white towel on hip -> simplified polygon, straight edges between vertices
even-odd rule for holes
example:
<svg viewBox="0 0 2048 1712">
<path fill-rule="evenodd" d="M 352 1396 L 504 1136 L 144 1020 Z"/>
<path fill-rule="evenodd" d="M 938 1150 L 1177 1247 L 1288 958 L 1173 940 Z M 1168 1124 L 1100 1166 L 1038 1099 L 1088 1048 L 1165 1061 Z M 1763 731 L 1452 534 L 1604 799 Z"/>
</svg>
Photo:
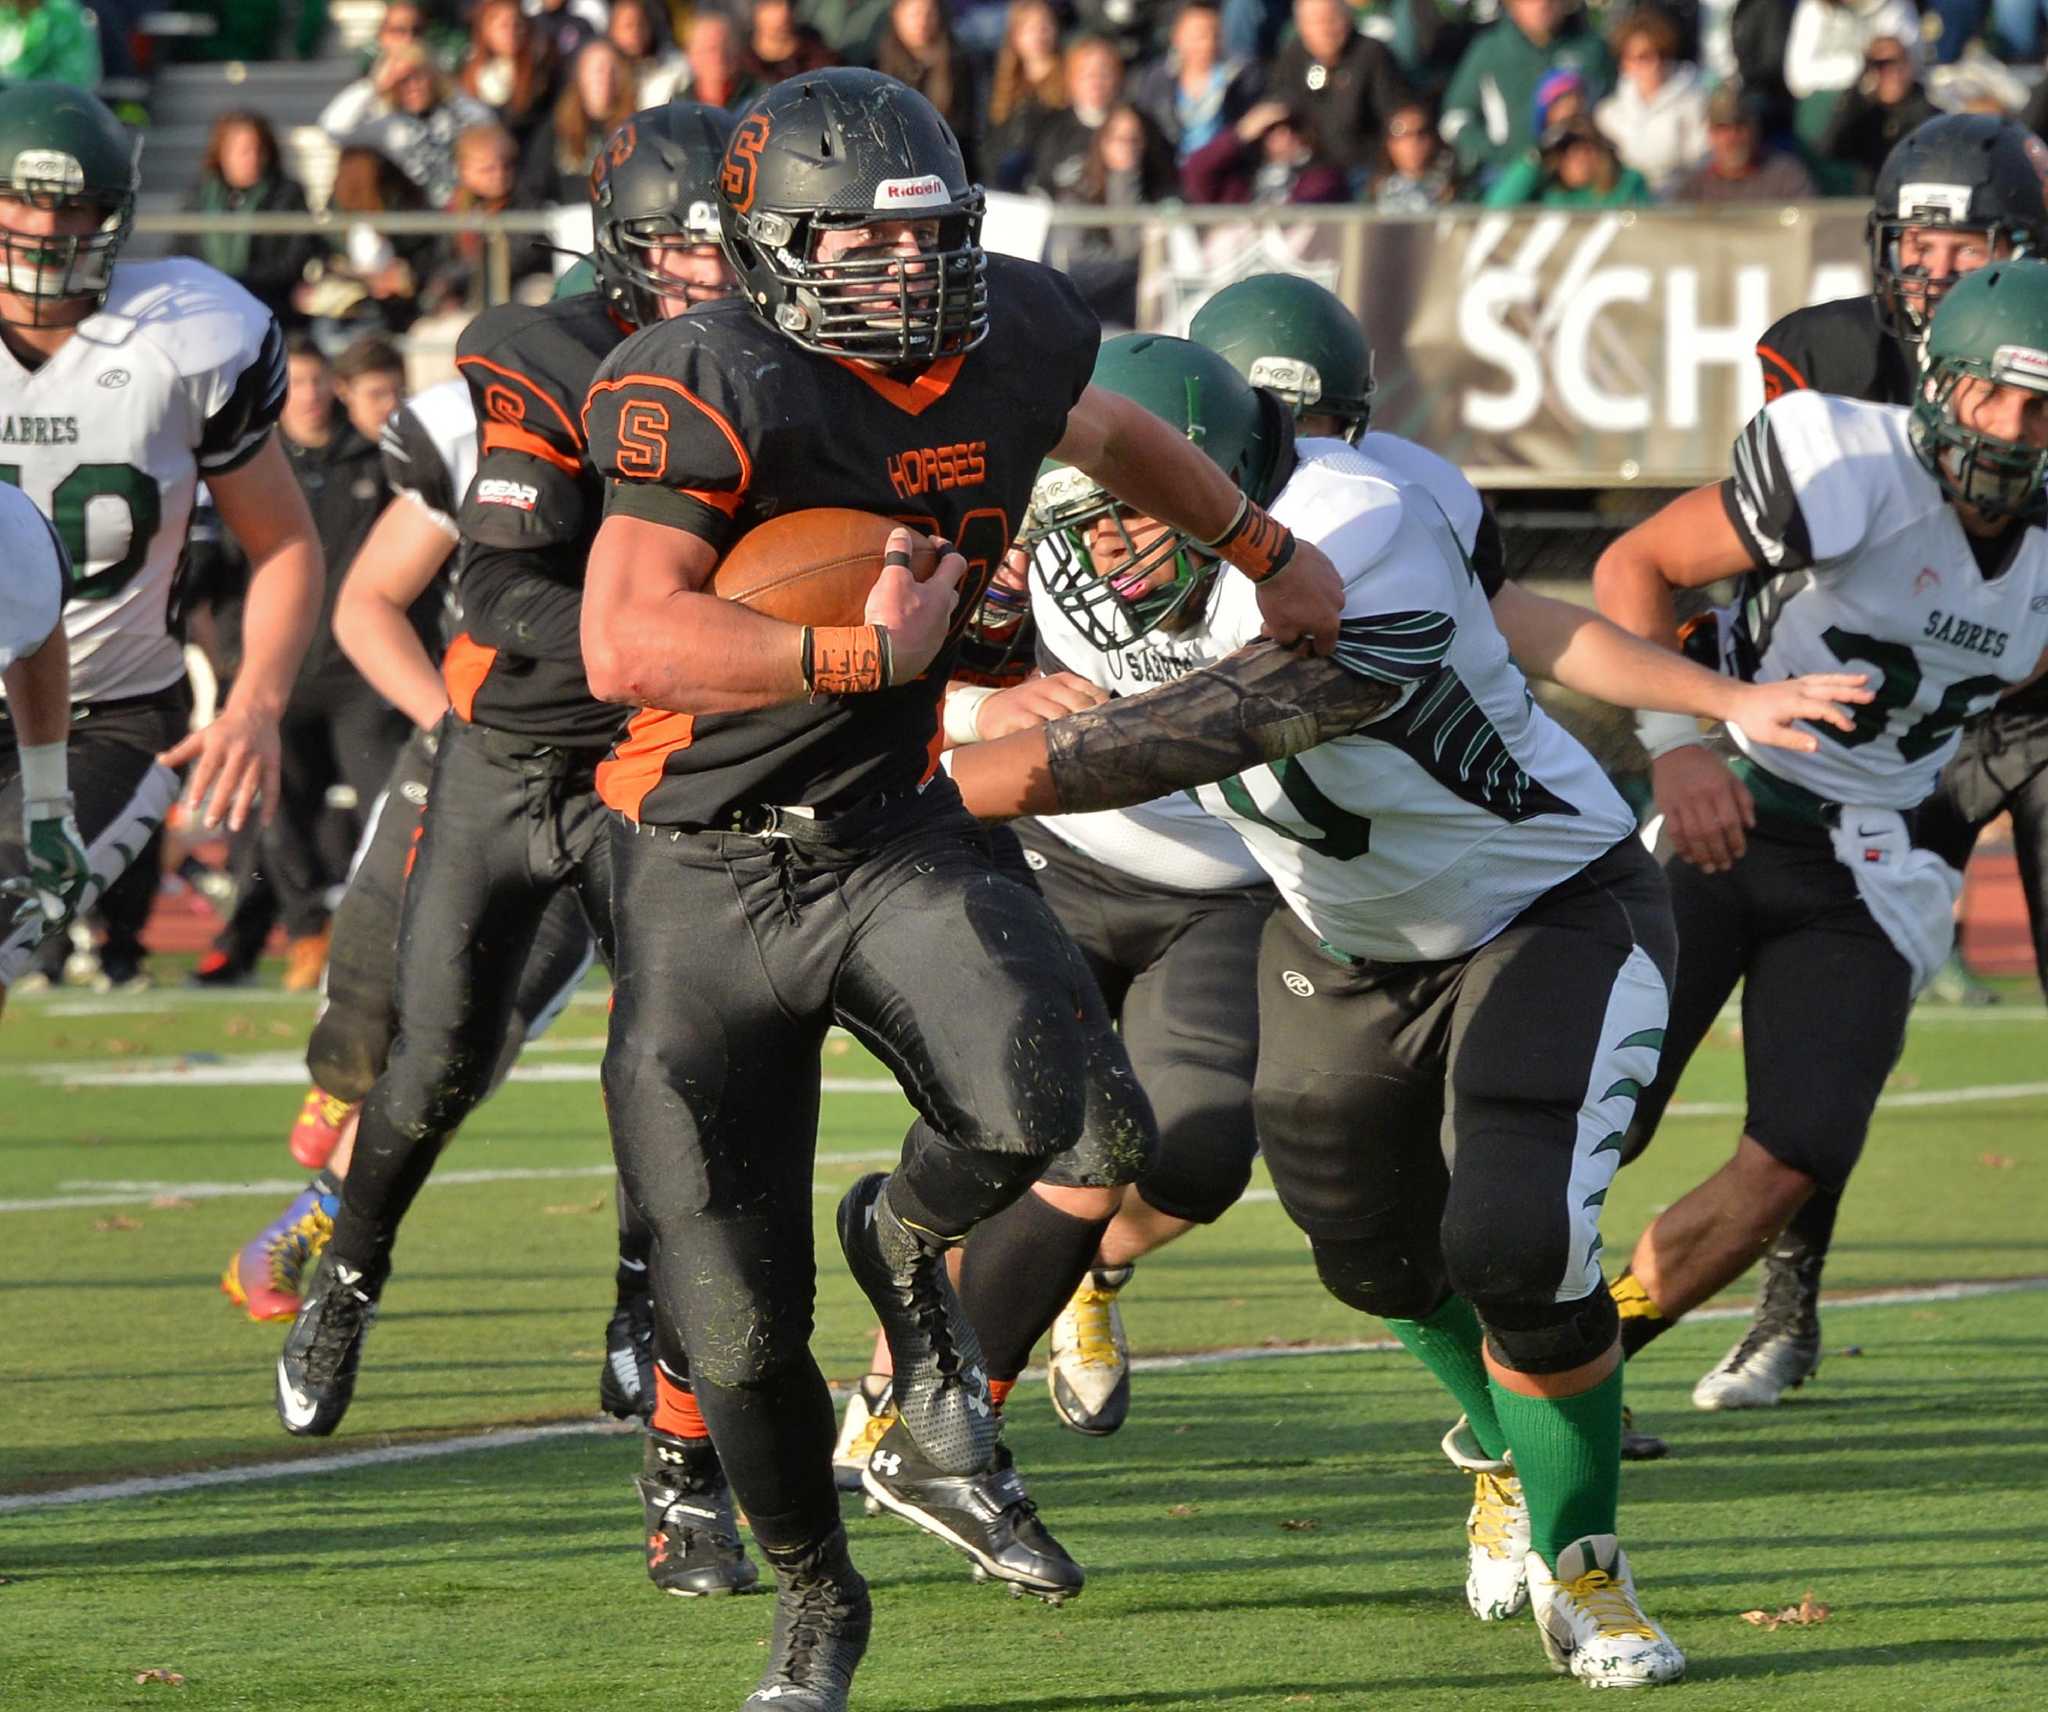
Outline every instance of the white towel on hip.
<svg viewBox="0 0 2048 1712">
<path fill-rule="evenodd" d="M 1914 847 L 1903 816 L 1893 810 L 1843 807 L 1831 837 L 1837 859 L 1847 867 L 1866 908 L 1912 969 L 1914 995 L 1924 989 L 1948 959 L 1954 943 L 1954 906 L 1961 892 L 1962 876 L 1931 851 Z"/>
</svg>

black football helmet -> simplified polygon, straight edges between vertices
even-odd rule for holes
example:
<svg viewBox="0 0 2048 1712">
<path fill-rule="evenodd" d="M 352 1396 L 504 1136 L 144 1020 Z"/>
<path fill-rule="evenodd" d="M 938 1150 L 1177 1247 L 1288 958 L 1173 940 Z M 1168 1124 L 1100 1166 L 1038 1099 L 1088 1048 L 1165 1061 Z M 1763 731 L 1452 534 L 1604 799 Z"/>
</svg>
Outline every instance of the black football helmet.
<svg viewBox="0 0 2048 1712">
<path fill-rule="evenodd" d="M 677 283 L 655 269 L 651 253 L 657 245 L 679 239 L 700 244 L 720 243 L 716 184 L 734 121 L 723 109 L 680 100 L 634 113 L 606 141 L 593 164 L 590 185 L 594 235 L 593 262 L 604 297 L 634 326 L 647 326 L 661 318 L 660 299 L 677 291 Z"/>
<path fill-rule="evenodd" d="M 806 349 L 897 367 L 963 354 L 981 342 L 989 328 L 986 258 L 978 243 L 984 207 L 983 191 L 969 181 L 958 142 L 940 114 L 921 94 L 881 72 L 837 67 L 793 77 L 768 89 L 740 116 L 726 150 L 718 188 L 725 249 L 755 312 Z M 937 238 L 912 262 L 894 256 L 818 265 L 817 240 L 826 229 L 866 227 L 881 220 L 936 220 Z"/>
<path fill-rule="evenodd" d="M 1899 241 L 1906 228 L 1953 228 L 1987 232 L 1995 256 L 2002 240 L 2009 256 L 2038 256 L 2048 249 L 2048 146 L 2024 125 L 1986 115 L 1948 113 L 1921 124 L 1894 147 L 1879 172 L 1868 230 L 1878 320 L 1894 337 L 1915 348 L 1924 340 L 1935 309 L 1953 279 L 1929 280 L 1922 269 L 1900 266 Z"/>
</svg>

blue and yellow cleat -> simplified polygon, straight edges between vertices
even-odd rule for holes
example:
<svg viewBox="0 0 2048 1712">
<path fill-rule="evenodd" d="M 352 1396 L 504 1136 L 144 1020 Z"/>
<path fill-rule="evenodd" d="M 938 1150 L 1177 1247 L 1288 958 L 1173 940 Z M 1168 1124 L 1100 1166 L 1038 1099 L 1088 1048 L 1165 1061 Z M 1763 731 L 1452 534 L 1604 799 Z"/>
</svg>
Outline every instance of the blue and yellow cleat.
<svg viewBox="0 0 2048 1712">
<path fill-rule="evenodd" d="M 235 1253 L 221 1277 L 221 1289 L 256 1322 L 290 1321 L 298 1313 L 304 1281 L 331 1237 L 338 1198 L 310 1185 L 265 1229 Z"/>
</svg>

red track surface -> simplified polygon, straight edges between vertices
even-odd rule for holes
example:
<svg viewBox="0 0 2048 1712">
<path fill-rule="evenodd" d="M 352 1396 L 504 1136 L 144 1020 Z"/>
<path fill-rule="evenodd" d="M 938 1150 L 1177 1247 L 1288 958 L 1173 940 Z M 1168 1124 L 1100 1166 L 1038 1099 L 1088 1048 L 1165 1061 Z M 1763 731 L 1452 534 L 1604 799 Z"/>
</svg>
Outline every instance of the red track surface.
<svg viewBox="0 0 2048 1712">
<path fill-rule="evenodd" d="M 1979 975 L 2027 975 L 2033 973 L 2033 958 L 2023 894 L 2020 887 L 2016 860 L 2001 822 L 1981 841 L 1965 880 L 1961 945 L 1967 965 Z M 212 907 L 195 892 L 182 888 L 161 893 L 145 937 L 151 952 L 194 954 L 209 946 L 219 924 Z M 201 847 L 202 860 L 220 861 L 225 853 L 217 847 Z M 270 949 L 282 950 L 282 936 L 274 933 Z"/>
</svg>

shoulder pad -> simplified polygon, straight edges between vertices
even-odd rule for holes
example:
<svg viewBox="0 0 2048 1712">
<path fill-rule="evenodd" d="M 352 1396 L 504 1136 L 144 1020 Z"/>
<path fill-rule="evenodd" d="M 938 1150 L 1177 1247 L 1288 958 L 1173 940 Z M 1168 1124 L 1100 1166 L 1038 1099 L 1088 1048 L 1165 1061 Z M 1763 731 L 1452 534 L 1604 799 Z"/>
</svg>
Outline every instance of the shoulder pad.
<svg viewBox="0 0 2048 1712">
<path fill-rule="evenodd" d="M 580 459 L 584 444 L 579 417 L 585 396 L 602 360 L 625 337 L 597 300 L 586 296 L 540 306 L 506 305 L 487 311 L 465 330 L 457 345 L 457 369 L 467 382 L 486 440 L 491 437 L 493 424 L 536 439 L 554 459 Z"/>
</svg>

